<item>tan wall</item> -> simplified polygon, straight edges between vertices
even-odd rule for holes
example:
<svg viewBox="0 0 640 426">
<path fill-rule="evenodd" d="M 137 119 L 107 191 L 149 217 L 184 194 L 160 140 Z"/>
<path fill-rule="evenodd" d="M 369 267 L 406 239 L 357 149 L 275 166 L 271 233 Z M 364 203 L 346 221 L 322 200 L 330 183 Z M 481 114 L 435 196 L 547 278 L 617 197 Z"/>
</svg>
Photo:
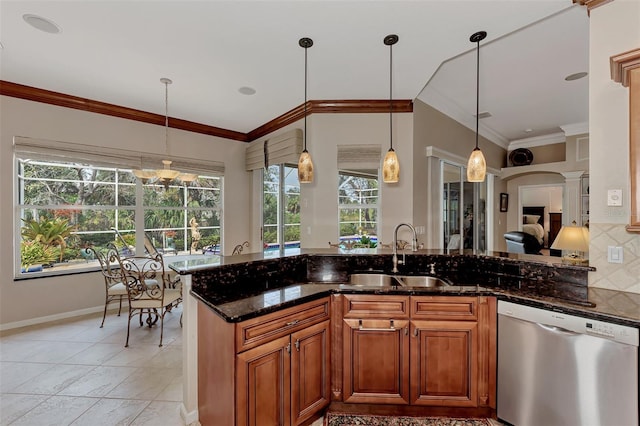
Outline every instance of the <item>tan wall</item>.
<svg viewBox="0 0 640 426">
<path fill-rule="evenodd" d="M 628 89 L 610 79 L 609 58 L 613 55 L 640 48 L 640 1 L 614 1 L 591 10 L 590 23 L 589 113 L 590 141 L 590 264 L 598 269 L 589 275 L 589 285 L 640 293 L 640 234 L 630 234 L 625 231 L 625 225 L 629 222 L 630 216 L 629 127 L 629 112 Z M 607 207 L 607 189 L 623 189 L 623 207 Z M 607 263 L 607 246 L 621 246 L 624 251 L 622 264 Z"/>
<path fill-rule="evenodd" d="M 104 306 L 104 288 L 101 276 L 96 273 L 13 281 L 14 242 L 13 177 L 13 164 L 12 143 L 14 135 L 20 136 L 118 148 L 158 154 L 164 154 L 164 127 L 7 97 L 0 96 L 0 197 L 0 239 L 2 246 L 0 260 L 0 326 L 41 317 L 48 317 L 70 312 L 90 310 Z M 171 129 L 170 138 L 170 153 L 186 157 L 200 158 L 225 162 L 226 169 L 224 184 L 224 207 L 223 216 L 225 244 L 248 239 L 249 208 L 250 198 L 246 190 L 249 185 L 250 174 L 244 171 L 244 143 L 199 134 Z M 225 253 L 233 248 L 224 247 Z"/>
<path fill-rule="evenodd" d="M 532 153 L 533 157 L 532 164 L 549 163 L 554 162 L 565 161 L 566 157 L 566 143 L 558 143 L 554 144 L 547 145 L 528 148 Z"/>
</svg>

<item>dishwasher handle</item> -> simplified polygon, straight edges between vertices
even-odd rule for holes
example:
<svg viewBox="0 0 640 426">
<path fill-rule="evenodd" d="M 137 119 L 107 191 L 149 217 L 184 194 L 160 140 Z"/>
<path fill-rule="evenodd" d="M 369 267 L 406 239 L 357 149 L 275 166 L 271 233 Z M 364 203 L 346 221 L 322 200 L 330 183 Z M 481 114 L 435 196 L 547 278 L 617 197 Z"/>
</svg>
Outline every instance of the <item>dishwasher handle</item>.
<svg viewBox="0 0 640 426">
<path fill-rule="evenodd" d="M 570 330 L 561 327 L 548 325 L 539 323 L 535 323 L 535 325 L 545 330 L 555 334 L 559 334 L 563 335 L 574 336 L 580 335 L 580 333 L 574 332 Z"/>
</svg>

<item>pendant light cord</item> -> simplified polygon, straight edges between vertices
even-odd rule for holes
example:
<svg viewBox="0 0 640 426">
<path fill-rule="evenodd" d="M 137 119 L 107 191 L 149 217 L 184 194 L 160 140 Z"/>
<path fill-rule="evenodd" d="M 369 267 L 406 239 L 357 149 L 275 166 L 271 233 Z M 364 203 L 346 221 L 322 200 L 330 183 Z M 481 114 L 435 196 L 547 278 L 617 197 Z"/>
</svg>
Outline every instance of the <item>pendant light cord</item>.
<svg viewBox="0 0 640 426">
<path fill-rule="evenodd" d="M 168 86 L 169 82 L 168 81 L 164 81 L 165 87 L 165 153 L 168 157 L 168 126 Z"/>
<path fill-rule="evenodd" d="M 307 52 L 308 48 L 304 46 L 305 54 L 305 65 L 304 88 L 304 149 L 302 150 L 307 151 L 307 143 L 306 145 L 307 139 Z"/>
<path fill-rule="evenodd" d="M 475 148 L 478 149 L 478 143 L 479 135 L 478 137 L 479 125 L 479 51 L 480 39 L 477 42 L 477 55 L 476 90 L 476 127 L 475 144 Z"/>
<path fill-rule="evenodd" d="M 390 52 L 390 67 L 389 65 L 390 72 L 389 77 L 390 75 L 389 94 L 390 92 L 389 99 L 389 103 L 390 117 L 389 115 L 390 125 L 389 127 L 390 131 L 390 149 L 393 150 L 393 142 L 392 119 L 393 108 L 392 103 L 392 62 L 393 64 L 392 57 L 392 48 L 393 44 L 389 44 Z"/>
</svg>

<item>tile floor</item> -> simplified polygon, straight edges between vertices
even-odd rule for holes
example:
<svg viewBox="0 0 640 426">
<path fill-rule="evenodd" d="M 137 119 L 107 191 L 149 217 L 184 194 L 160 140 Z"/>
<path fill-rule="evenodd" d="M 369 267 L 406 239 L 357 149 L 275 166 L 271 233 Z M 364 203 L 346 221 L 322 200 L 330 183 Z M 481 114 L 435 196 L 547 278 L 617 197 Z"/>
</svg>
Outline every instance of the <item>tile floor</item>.
<svg viewBox="0 0 640 426">
<path fill-rule="evenodd" d="M 142 425 L 183 426 L 179 411 L 182 400 L 182 332 L 179 321 L 182 310 L 180 306 L 165 316 L 163 347 L 159 347 L 159 327 L 138 327 L 137 318 L 132 319 L 129 347 L 125 348 L 127 314 L 118 317 L 115 312 L 108 313 L 103 329 L 99 327 L 103 315 L 96 314 L 0 332 L 0 425 L 54 426 L 69 425 Z"/>
</svg>

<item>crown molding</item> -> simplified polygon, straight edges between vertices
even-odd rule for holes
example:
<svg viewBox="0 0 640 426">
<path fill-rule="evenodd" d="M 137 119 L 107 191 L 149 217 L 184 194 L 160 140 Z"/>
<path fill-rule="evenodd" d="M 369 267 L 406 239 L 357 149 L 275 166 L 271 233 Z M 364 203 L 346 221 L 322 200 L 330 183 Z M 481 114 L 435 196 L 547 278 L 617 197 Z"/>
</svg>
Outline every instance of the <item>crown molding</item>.
<svg viewBox="0 0 640 426">
<path fill-rule="evenodd" d="M 164 126 L 166 116 L 93 100 L 0 80 L 0 95 L 13 97 L 58 106 Z M 169 127 L 222 138 L 245 142 L 250 142 L 277 130 L 300 119 L 304 118 L 305 104 L 302 104 L 247 133 L 239 132 L 176 118 L 169 117 Z M 390 100 L 312 100 L 307 102 L 306 115 L 324 113 L 390 113 Z M 393 113 L 402 113 L 413 112 L 413 100 L 393 100 L 391 105 Z"/>
<path fill-rule="evenodd" d="M 618 83 L 620 83 L 625 87 L 629 87 L 631 70 L 635 69 L 640 67 L 640 48 L 621 53 L 610 57 L 610 63 L 611 79 Z"/>
<path fill-rule="evenodd" d="M 587 7 L 587 11 L 590 17 L 590 11 L 595 8 L 611 2 L 614 0 L 573 0 L 573 4 L 578 4 Z"/>
<path fill-rule="evenodd" d="M 561 125 L 560 127 L 563 131 L 566 136 L 572 136 L 582 134 L 589 134 L 589 122 L 583 122 L 581 123 L 576 123 Z"/>
<path fill-rule="evenodd" d="M 562 143 L 566 141 L 565 133 L 561 132 L 556 133 L 521 139 L 512 141 L 509 145 L 508 152 L 517 148 L 526 148 Z"/>
</svg>

